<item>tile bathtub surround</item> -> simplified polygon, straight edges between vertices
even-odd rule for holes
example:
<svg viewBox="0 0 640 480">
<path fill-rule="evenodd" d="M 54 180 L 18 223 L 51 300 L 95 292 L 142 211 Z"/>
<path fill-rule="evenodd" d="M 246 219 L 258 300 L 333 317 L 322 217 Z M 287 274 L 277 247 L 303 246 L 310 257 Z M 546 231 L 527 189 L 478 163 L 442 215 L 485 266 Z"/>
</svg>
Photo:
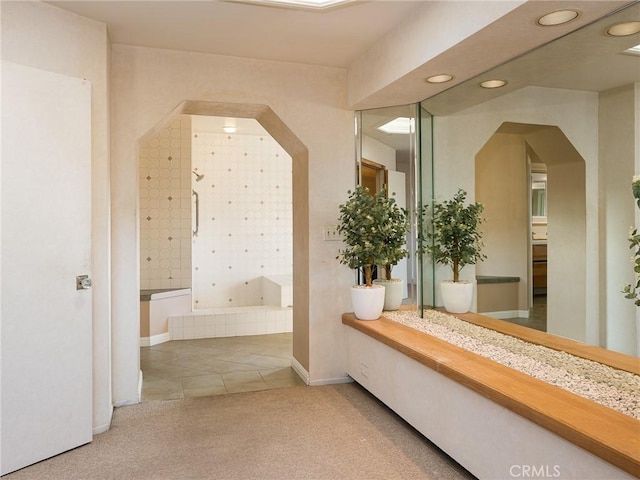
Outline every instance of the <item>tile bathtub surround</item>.
<svg viewBox="0 0 640 480">
<path fill-rule="evenodd" d="M 291 274 L 293 265 L 292 180 L 292 159 L 270 135 L 221 134 L 198 131 L 198 118 L 192 117 L 192 160 L 194 169 L 206 176 L 194 187 L 200 195 L 200 231 L 193 241 L 193 296 L 195 309 L 225 306 L 263 305 L 262 277 L 268 275 Z"/>
<path fill-rule="evenodd" d="M 221 307 L 197 311 L 178 316 L 172 316 L 168 318 L 170 338 L 174 340 L 182 340 L 257 335 L 292 332 L 293 310 L 289 307 L 282 308 L 271 306 L 252 306 L 250 307 L 231 307 L 227 308 Z"/>
<path fill-rule="evenodd" d="M 139 153 L 140 229 L 140 289 L 187 288 L 191 286 L 191 200 L 191 121 L 189 115 L 181 115 L 155 136 L 140 146 Z"/>
<path fill-rule="evenodd" d="M 213 339 L 174 341 L 151 347 L 141 347 L 141 366 L 143 373 L 142 401 L 164 400 L 242 392 L 284 387 L 304 384 L 291 367 L 292 349 L 292 333 Z"/>
</svg>

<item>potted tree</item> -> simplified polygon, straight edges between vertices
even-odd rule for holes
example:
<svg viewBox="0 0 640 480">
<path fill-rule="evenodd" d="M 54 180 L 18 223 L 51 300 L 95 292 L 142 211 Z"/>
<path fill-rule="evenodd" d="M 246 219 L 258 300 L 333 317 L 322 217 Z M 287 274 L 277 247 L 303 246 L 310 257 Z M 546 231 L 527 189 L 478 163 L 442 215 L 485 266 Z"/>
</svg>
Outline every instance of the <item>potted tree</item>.
<svg viewBox="0 0 640 480">
<path fill-rule="evenodd" d="M 381 207 L 380 197 L 385 195 L 382 191 L 373 197 L 366 188 L 359 186 L 353 191 L 348 191 L 349 197 L 345 203 L 339 206 L 340 215 L 337 230 L 341 235 L 346 247 L 336 256 L 340 263 L 357 270 L 362 271 L 364 279 L 364 285 L 354 285 L 351 290 L 354 313 L 359 320 L 374 320 L 380 317 L 384 304 L 384 296 L 385 290 L 383 286 L 373 284 L 372 279 L 373 266 L 387 264 L 385 236 L 381 226 L 386 214 Z"/>
<path fill-rule="evenodd" d="M 399 207 L 394 197 L 385 194 L 377 196 L 378 204 L 381 210 L 381 227 L 384 238 L 385 246 L 385 258 L 384 269 L 385 273 L 384 278 L 377 278 L 373 283 L 385 286 L 385 299 L 383 309 L 389 311 L 398 310 L 402 302 L 403 288 L 404 284 L 401 278 L 392 278 L 392 268 L 401 260 L 409 254 L 406 248 L 406 234 L 409 229 L 410 225 L 407 219 L 407 211 Z"/>
<path fill-rule="evenodd" d="M 460 280 L 459 275 L 460 271 L 465 265 L 474 264 L 487 258 L 481 252 L 483 245 L 479 228 L 483 220 L 481 215 L 484 208 L 481 203 L 473 203 L 465 206 L 466 192 L 460 188 L 452 199 L 440 203 L 436 202 L 425 213 L 430 216 L 424 224 L 426 228 L 425 236 L 428 242 L 424 249 L 433 259 L 437 263 L 450 266 L 453 271 L 453 280 L 440 282 L 441 293 L 445 309 L 452 313 L 464 313 L 470 310 L 473 297 L 473 283 Z"/>
</svg>

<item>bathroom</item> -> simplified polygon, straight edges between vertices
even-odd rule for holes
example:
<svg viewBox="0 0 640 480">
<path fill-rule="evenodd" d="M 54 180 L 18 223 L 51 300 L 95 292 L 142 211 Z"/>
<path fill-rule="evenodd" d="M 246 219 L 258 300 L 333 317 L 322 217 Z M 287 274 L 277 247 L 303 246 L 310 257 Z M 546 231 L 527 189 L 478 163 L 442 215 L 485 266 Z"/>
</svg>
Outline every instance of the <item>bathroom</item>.
<svg viewBox="0 0 640 480">
<path fill-rule="evenodd" d="M 292 332 L 292 163 L 290 155 L 253 119 L 228 118 L 193 115 L 178 115 L 167 125 L 156 130 L 140 142 L 139 152 L 140 230 L 141 346 L 150 346 L 173 340 Z"/>
</svg>

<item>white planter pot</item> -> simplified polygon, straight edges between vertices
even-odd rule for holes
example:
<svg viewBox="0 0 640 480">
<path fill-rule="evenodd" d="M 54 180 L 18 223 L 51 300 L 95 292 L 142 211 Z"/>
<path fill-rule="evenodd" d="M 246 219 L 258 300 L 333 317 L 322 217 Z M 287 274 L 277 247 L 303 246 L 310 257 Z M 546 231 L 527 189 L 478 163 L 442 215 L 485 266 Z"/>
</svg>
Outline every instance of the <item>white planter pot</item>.
<svg viewBox="0 0 640 480">
<path fill-rule="evenodd" d="M 370 288 L 360 284 L 360 286 L 354 286 L 351 288 L 352 300 L 352 304 L 356 318 L 360 320 L 377 320 L 381 314 L 383 309 L 385 297 L 385 288 L 378 285 L 372 285 Z"/>
<path fill-rule="evenodd" d="M 445 281 L 440 284 L 443 303 L 446 310 L 451 313 L 465 313 L 469 311 L 471 307 L 473 299 L 474 285 L 472 282 L 464 281 L 459 282 Z"/>
<path fill-rule="evenodd" d="M 377 279 L 372 282 L 377 285 L 385 286 L 385 297 L 383 310 L 388 311 L 394 311 L 399 309 L 403 298 L 403 287 L 404 285 L 402 279 L 393 279 L 389 280 L 385 279 Z"/>
</svg>

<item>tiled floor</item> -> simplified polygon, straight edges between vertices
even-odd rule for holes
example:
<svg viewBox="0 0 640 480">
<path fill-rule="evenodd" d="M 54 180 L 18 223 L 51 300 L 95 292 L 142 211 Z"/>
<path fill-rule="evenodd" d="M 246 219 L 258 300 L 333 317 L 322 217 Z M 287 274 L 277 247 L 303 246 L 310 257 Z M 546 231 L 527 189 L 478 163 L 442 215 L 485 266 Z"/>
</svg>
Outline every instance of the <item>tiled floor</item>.
<svg viewBox="0 0 640 480">
<path fill-rule="evenodd" d="M 529 318 L 514 318 L 504 319 L 507 321 L 539 330 L 545 332 L 547 331 L 547 321 L 546 317 L 547 301 L 546 295 L 535 295 L 533 299 L 533 306 L 531 310 Z"/>
<path fill-rule="evenodd" d="M 149 347 L 141 347 L 141 366 L 143 373 L 142 401 L 179 399 L 189 397 L 215 395 L 268 389 L 303 384 L 303 382 L 291 367 L 292 349 L 292 333 L 287 333 L 265 335 L 213 338 L 190 340 L 176 340 Z"/>
</svg>

